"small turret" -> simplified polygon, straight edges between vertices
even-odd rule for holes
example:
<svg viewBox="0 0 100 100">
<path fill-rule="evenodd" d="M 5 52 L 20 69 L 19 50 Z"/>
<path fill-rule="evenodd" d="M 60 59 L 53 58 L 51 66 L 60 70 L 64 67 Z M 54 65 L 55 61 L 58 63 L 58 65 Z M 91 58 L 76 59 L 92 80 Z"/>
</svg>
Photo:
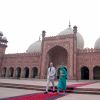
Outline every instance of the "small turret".
<svg viewBox="0 0 100 100">
<path fill-rule="evenodd" d="M 42 32 L 42 39 L 44 39 L 46 34 L 46 31 L 44 29 Z"/>
<path fill-rule="evenodd" d="M 73 31 L 75 35 L 77 32 L 77 27 L 76 25 L 73 27 Z"/>
</svg>

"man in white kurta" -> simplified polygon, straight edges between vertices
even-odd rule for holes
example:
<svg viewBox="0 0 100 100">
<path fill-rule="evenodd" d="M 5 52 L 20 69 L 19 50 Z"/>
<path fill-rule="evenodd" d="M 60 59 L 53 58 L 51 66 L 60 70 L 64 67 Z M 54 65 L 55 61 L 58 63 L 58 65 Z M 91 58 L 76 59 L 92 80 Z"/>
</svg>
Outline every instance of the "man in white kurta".
<svg viewBox="0 0 100 100">
<path fill-rule="evenodd" d="M 55 88 L 54 81 L 56 72 L 55 67 L 54 67 L 52 62 L 51 61 L 50 66 L 48 69 L 47 76 L 47 81 L 46 92 L 44 93 L 48 93 L 49 85 L 51 81 L 53 88 L 53 92 Z"/>
</svg>

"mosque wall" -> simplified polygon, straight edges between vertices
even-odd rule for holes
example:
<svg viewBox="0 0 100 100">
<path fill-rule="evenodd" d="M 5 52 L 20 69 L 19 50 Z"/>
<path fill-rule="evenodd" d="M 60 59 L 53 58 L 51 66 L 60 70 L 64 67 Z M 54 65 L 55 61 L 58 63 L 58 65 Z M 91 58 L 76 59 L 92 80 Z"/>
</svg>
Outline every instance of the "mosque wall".
<svg viewBox="0 0 100 100">
<path fill-rule="evenodd" d="M 40 69 L 40 54 L 38 53 L 33 54 L 35 53 L 18 53 L 16 54 L 7 54 L 4 56 L 1 68 L 1 77 L 3 72 L 4 75 L 4 72 L 5 74 L 4 69 L 6 69 L 6 75 L 4 76 L 9 77 L 10 77 L 10 74 L 13 73 L 13 75 L 12 77 L 16 77 L 16 72 L 18 74 L 20 72 L 20 76 L 21 78 L 25 78 L 25 74 L 28 74 L 26 76 L 31 78 L 34 73 L 33 72 L 35 68 L 37 71 L 37 77 L 39 77 Z M 20 71 L 19 70 L 20 68 Z M 13 72 L 12 71 L 13 69 Z"/>
<path fill-rule="evenodd" d="M 89 79 L 92 80 L 94 76 L 94 69 L 97 65 L 98 66 L 100 67 L 100 50 L 92 49 L 84 49 L 79 51 L 78 50 L 77 59 L 77 73 L 78 79 L 81 79 L 81 76 L 82 72 L 81 72 L 83 67 L 86 67 L 89 71 Z"/>
</svg>

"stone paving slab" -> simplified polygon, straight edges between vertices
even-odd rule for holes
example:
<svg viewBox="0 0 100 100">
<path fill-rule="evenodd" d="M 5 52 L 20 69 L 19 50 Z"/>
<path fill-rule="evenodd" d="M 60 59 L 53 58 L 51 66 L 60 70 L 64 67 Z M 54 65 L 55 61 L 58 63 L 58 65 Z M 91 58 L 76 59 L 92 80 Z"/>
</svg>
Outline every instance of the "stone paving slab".
<svg viewBox="0 0 100 100">
<path fill-rule="evenodd" d="M 35 85 L 46 86 L 47 83 L 46 80 L 42 79 L 43 80 L 39 79 L 0 79 L 0 83 L 8 83 L 21 84 L 31 85 Z M 68 80 L 67 83 L 68 85 L 73 84 L 86 82 L 90 82 L 88 81 L 80 81 L 72 80 Z M 57 85 L 58 81 L 55 81 L 55 85 Z"/>
<path fill-rule="evenodd" d="M 40 92 L 41 91 L 30 90 L 18 89 L 8 88 L 4 88 L 0 87 L 0 99 L 9 97 L 18 96 L 29 94 L 36 93 Z"/>
<path fill-rule="evenodd" d="M 36 93 L 41 91 L 29 90 L 20 89 L 6 88 L 0 87 L 0 98 L 10 97 L 14 96 L 18 96 L 22 95 Z M 20 84 L 33 85 L 46 86 L 46 82 L 47 84 L 46 80 L 36 79 L 0 79 L 0 83 L 9 83 Z M 58 100 L 84 100 L 88 98 L 90 99 L 88 100 L 100 100 L 100 96 L 98 95 L 92 95 L 78 94 L 70 94 L 67 96 L 65 96 L 61 98 L 57 99 Z M 85 87 L 89 88 L 92 87 L 93 88 L 97 87 L 95 88 L 100 88 L 100 82 L 99 82 L 97 83 L 96 83 L 80 87 L 78 88 L 85 88 L 83 87 L 87 88 Z M 73 80 L 75 81 L 69 81 L 68 79 L 67 83 L 68 85 L 73 84 L 77 84 L 85 82 L 95 82 L 93 81 L 77 81 Z M 57 81 L 54 82 L 57 84 Z M 92 99 L 95 98 L 97 99 Z"/>
<path fill-rule="evenodd" d="M 68 94 L 68 95 L 61 97 L 55 100 L 100 100 L 100 95 L 93 95 L 81 94 Z"/>
<path fill-rule="evenodd" d="M 100 89 L 100 82 L 92 84 L 79 87 L 77 88 L 94 88 L 92 89 L 96 88 L 94 89 Z"/>
</svg>

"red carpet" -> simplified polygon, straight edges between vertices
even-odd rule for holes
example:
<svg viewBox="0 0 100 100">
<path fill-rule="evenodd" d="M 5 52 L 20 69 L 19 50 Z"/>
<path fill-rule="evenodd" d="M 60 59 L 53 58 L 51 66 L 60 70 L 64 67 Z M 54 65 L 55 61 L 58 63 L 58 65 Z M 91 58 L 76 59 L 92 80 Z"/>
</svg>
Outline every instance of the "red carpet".
<svg viewBox="0 0 100 100">
<path fill-rule="evenodd" d="M 65 94 L 63 94 L 63 93 L 58 95 L 55 91 L 55 93 L 49 92 L 48 94 L 40 93 L 36 93 L 22 96 L 18 96 L 4 99 L 1 100 L 53 100 L 58 98 L 62 96 L 65 96 Z M 72 89 L 82 86 L 91 84 L 94 82 L 86 82 L 86 83 L 72 84 L 67 86 L 67 90 L 69 88 L 74 88 Z"/>
<path fill-rule="evenodd" d="M 57 94 L 55 93 L 50 93 L 46 94 L 42 93 L 38 93 L 29 95 L 22 96 L 14 97 L 6 99 L 4 100 L 47 100 L 52 97 L 57 96 Z"/>
</svg>

